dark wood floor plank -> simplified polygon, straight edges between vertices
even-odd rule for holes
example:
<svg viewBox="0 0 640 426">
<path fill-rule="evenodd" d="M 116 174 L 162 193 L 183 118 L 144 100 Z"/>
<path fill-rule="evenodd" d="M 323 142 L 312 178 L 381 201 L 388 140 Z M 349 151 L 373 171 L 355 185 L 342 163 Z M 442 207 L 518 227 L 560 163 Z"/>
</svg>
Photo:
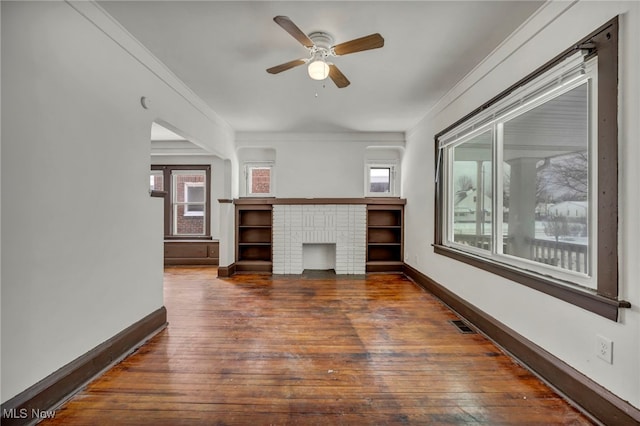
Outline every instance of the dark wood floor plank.
<svg viewBox="0 0 640 426">
<path fill-rule="evenodd" d="M 440 302 L 399 274 L 373 274 L 365 277 L 277 276 L 242 274 L 218 280 L 215 268 L 166 268 L 165 273 L 165 301 L 170 326 L 142 348 L 93 383 L 57 411 L 56 416 L 42 425 L 79 425 L 102 424 L 134 425 L 263 424 L 365 424 L 544 425 L 592 424 L 588 419 L 480 334 L 462 334 L 449 321 L 459 319 Z"/>
</svg>

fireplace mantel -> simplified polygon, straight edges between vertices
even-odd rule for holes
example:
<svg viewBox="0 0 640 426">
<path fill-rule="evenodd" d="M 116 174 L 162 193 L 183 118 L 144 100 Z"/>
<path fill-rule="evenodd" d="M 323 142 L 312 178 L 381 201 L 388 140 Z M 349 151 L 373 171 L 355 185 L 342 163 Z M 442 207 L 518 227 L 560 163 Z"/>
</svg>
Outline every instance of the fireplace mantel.
<svg viewBox="0 0 640 426">
<path fill-rule="evenodd" d="M 318 205 L 323 204 L 334 204 L 338 205 L 343 204 L 387 205 L 402 205 L 406 204 L 406 199 L 402 199 L 397 197 L 376 197 L 354 198 L 287 198 L 265 197 L 243 197 L 232 200 L 237 205 L 254 205 L 258 204 L 269 205 L 297 205 L 314 204 Z"/>
</svg>

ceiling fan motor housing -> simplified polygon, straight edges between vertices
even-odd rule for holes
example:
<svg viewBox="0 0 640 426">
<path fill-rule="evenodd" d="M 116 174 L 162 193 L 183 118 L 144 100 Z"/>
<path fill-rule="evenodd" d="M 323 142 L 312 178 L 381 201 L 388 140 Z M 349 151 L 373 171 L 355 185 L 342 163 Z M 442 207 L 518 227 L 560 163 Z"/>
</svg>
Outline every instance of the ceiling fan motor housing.
<svg viewBox="0 0 640 426">
<path fill-rule="evenodd" d="M 325 32 L 319 31 L 309 33 L 308 37 L 313 41 L 314 45 L 311 49 L 312 53 L 321 52 L 324 56 L 328 56 L 332 54 L 331 49 L 334 43 L 333 37 L 329 34 Z"/>
</svg>

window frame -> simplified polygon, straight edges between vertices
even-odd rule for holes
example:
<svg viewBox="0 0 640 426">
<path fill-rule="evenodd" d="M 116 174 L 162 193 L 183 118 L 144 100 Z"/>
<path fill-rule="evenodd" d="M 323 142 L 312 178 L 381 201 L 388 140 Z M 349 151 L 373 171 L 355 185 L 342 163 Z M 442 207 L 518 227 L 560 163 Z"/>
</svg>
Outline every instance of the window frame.
<svg viewBox="0 0 640 426">
<path fill-rule="evenodd" d="M 197 188 L 201 187 L 206 190 L 206 186 L 204 182 L 184 182 L 184 193 L 185 201 L 182 203 L 185 207 L 184 216 L 191 217 L 200 217 L 205 215 L 206 209 L 206 193 L 204 202 L 195 202 L 189 201 L 189 188 Z M 190 211 L 190 206 L 201 205 L 204 207 L 204 211 L 196 210 Z"/>
<path fill-rule="evenodd" d="M 164 180 L 163 182 L 163 189 L 161 190 L 154 188 L 156 187 L 151 188 L 152 183 L 154 176 L 159 176 L 163 178 L 164 179 L 164 175 L 161 170 L 153 170 L 152 168 L 150 175 L 150 190 L 149 188 L 150 193 L 160 193 L 164 192 Z"/>
<path fill-rule="evenodd" d="M 365 186 L 364 191 L 366 197 L 396 197 L 396 184 L 397 162 L 395 161 L 381 160 L 379 161 L 367 161 L 365 165 Z M 370 191 L 371 179 L 371 169 L 389 169 L 389 192 L 374 192 Z"/>
<path fill-rule="evenodd" d="M 150 178 L 150 182 L 149 193 L 151 197 L 155 197 L 162 198 L 166 196 L 167 192 L 165 189 L 164 174 L 161 170 L 152 168 L 149 176 Z M 153 188 L 151 188 L 151 180 L 152 182 L 154 176 L 161 176 L 163 179 L 163 189 L 161 190 Z"/>
<path fill-rule="evenodd" d="M 618 256 L 617 252 L 618 188 L 617 176 L 618 136 L 617 122 L 618 112 L 618 18 L 615 17 L 598 29 L 489 101 L 435 135 L 434 151 L 436 162 L 434 252 L 493 273 L 580 307 L 614 321 L 618 320 L 619 308 L 630 308 L 629 302 L 618 299 Z M 592 173 L 594 189 L 597 193 L 598 205 L 596 213 L 596 245 L 590 249 L 595 250 L 597 290 L 584 289 L 574 282 L 550 277 L 463 250 L 445 245 L 446 219 L 444 215 L 446 201 L 442 148 L 438 147 L 440 138 L 509 96 L 517 90 L 533 81 L 567 58 L 575 54 L 579 50 L 586 51 L 588 57 L 597 55 L 597 140 L 593 141 L 597 148 L 596 170 Z"/>
<path fill-rule="evenodd" d="M 535 101 L 529 104 L 506 110 L 505 114 L 498 116 L 443 148 L 442 167 L 446 170 L 454 171 L 454 162 L 453 155 L 456 149 L 487 133 L 491 142 L 489 161 L 492 165 L 489 175 L 492 182 L 495 176 L 496 183 L 492 188 L 494 196 L 488 207 L 494 212 L 502 211 L 503 205 L 504 164 L 503 157 L 506 149 L 504 145 L 504 127 L 514 120 L 553 101 L 577 88 L 585 86 L 588 91 L 597 80 L 593 58 L 583 64 L 585 71 L 566 85 L 542 91 L 540 96 L 535 96 Z M 550 276 L 558 280 L 588 288 L 592 288 L 595 278 L 587 273 L 552 266 L 508 253 L 504 253 L 502 236 L 492 232 L 488 238 L 488 248 L 469 246 L 454 240 L 454 223 L 450 221 L 451 213 L 455 212 L 453 192 L 446 190 L 455 185 L 449 174 L 443 181 L 445 202 L 443 206 L 443 225 L 446 232 L 443 233 L 443 245 L 492 259 L 499 263 L 504 263 L 537 273 Z M 594 246 L 590 242 L 586 264 L 588 269 L 593 269 L 596 262 Z M 490 215 L 490 229 L 502 229 L 503 219 L 500 214 Z M 589 187 L 589 207 L 595 210 L 597 201 L 593 195 L 594 189 Z M 589 224 L 589 236 L 596 235 L 596 220 L 591 220 Z M 593 119 L 594 111 L 588 106 L 589 122 Z M 589 138 L 589 149 L 595 139 L 593 133 Z M 557 75 L 553 73 L 546 80 L 557 80 Z M 590 163 L 594 162 L 596 156 L 590 153 Z M 590 93 L 587 99 L 590 106 L 592 101 Z M 538 92 L 534 84 L 532 92 Z"/>
<path fill-rule="evenodd" d="M 162 171 L 164 183 L 164 191 L 152 191 L 151 195 L 164 198 L 164 236 L 165 240 L 211 240 L 211 165 L 151 165 L 151 172 L 158 171 Z M 204 187 L 205 185 L 204 222 L 205 231 L 203 235 L 176 235 L 172 233 L 173 215 L 174 217 L 173 208 L 174 185 L 171 178 L 173 171 L 183 172 L 192 171 L 205 172 Z"/>
</svg>

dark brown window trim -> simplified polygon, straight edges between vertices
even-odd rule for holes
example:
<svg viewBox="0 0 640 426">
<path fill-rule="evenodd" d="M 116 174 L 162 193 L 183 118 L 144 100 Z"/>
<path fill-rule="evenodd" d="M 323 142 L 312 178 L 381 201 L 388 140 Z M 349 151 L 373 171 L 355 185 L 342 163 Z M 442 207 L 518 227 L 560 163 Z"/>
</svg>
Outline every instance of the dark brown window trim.
<svg viewBox="0 0 640 426">
<path fill-rule="evenodd" d="M 512 280 L 610 319 L 618 320 L 618 308 L 627 308 L 631 306 L 629 302 L 618 300 L 618 255 L 617 251 L 618 217 L 618 131 L 617 127 L 618 109 L 618 16 L 613 19 L 551 60 L 535 71 L 473 111 L 435 135 L 435 169 L 439 171 L 437 178 L 435 194 L 435 229 L 434 252 L 453 258 Z M 444 221 L 442 208 L 443 192 L 443 172 L 438 162 L 442 160 L 438 154 L 438 138 L 475 115 L 485 110 L 517 89 L 533 80 L 578 50 L 587 49 L 589 56 L 598 55 L 598 133 L 597 148 L 598 152 L 597 187 L 598 199 L 597 248 L 597 290 L 596 294 L 586 293 L 579 288 L 570 287 L 544 277 L 444 246 L 442 228 Z"/>
<path fill-rule="evenodd" d="M 504 264 L 503 264 L 442 245 L 434 245 L 434 252 L 468 264 L 503 277 L 562 300 L 614 321 L 618 320 L 618 308 L 630 308 L 631 306 L 629 302 L 610 299 L 591 291 L 577 287 L 570 283 L 563 284 L 560 280 L 556 280 Z"/>
<path fill-rule="evenodd" d="M 163 179 L 166 185 L 171 185 L 171 170 L 202 170 L 206 171 L 206 186 L 208 190 L 206 197 L 205 236 L 177 236 L 171 234 L 171 225 L 172 217 L 171 200 L 169 194 L 170 190 L 164 191 L 152 191 L 150 196 L 164 197 L 164 230 L 165 240 L 211 240 L 211 198 L 210 194 L 211 188 L 211 165 L 151 165 L 151 170 L 159 170 L 163 171 Z M 154 195 L 155 192 L 159 195 Z"/>
</svg>

